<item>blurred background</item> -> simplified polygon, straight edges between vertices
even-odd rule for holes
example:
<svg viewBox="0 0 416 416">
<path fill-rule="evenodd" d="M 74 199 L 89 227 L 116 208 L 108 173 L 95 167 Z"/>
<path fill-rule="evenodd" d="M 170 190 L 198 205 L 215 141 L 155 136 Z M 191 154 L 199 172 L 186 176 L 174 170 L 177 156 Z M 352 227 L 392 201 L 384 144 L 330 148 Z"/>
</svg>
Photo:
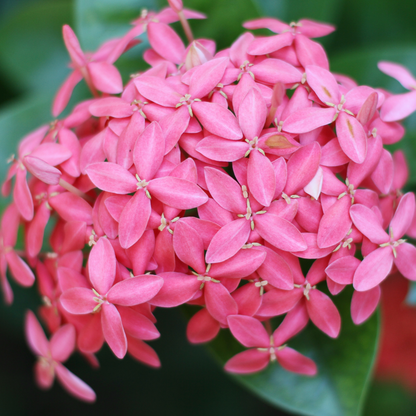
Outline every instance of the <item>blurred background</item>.
<svg viewBox="0 0 416 416">
<path fill-rule="evenodd" d="M 65 415 L 115 414 L 132 415 L 141 413 L 149 416 L 165 414 L 186 416 L 261 415 L 286 415 L 253 396 L 226 375 L 203 346 L 190 346 L 185 337 L 186 322 L 180 310 L 158 310 L 156 314 L 162 338 L 151 343 L 161 357 L 162 369 L 150 369 L 128 358 L 120 362 L 105 346 L 98 356 L 103 368 L 94 371 L 77 355 L 67 362 L 68 368 L 94 388 L 98 397 L 97 403 L 91 406 L 79 402 L 69 396 L 57 384 L 48 392 L 40 391 L 33 382 L 32 369 L 35 359 L 27 348 L 23 334 L 23 317 L 26 309 L 36 310 L 39 303 L 35 288 L 24 290 L 12 283 L 15 299 L 13 306 L 7 308 L 0 302 L 0 415 Z M 17 141 L 35 127 L 52 120 L 50 109 L 54 93 L 70 71 L 67 67 L 69 59 L 62 40 L 61 30 L 62 24 L 70 24 L 78 34 L 84 50 L 94 50 L 103 40 L 123 34 L 132 19 L 139 15 L 142 7 L 156 10 L 167 5 L 162 1 L 134 0 L 0 0 L 0 179 L 3 180 L 7 169 L 6 160 L 16 149 Z M 209 17 L 207 21 L 190 21 L 195 36 L 216 39 L 219 50 L 228 46 L 244 31 L 240 24 L 247 20 L 267 15 L 287 21 L 309 18 L 335 24 L 338 31 L 320 40 L 327 51 L 332 71 L 349 75 L 359 83 L 388 89 L 398 93 L 405 92 L 399 83 L 379 72 L 376 65 L 378 60 L 388 60 L 405 64 L 416 76 L 416 3 L 412 0 L 335 0 L 185 0 L 186 7 L 203 12 Z M 405 387 L 396 382 L 378 381 L 371 384 L 363 415 L 412 415 L 416 413 L 416 399 L 409 386 Z M 416 114 L 404 122 L 408 132 L 399 146 L 406 151 L 411 171 L 408 190 L 413 190 L 416 184 Z M 125 78 L 145 67 L 139 56 L 148 44 L 144 43 L 130 51 L 117 64 Z M 78 85 L 72 103 L 89 95 L 84 86 Z M 4 208 L 8 201 L 1 199 L 0 207 Z M 416 329 L 416 318 L 408 324 Z"/>
</svg>

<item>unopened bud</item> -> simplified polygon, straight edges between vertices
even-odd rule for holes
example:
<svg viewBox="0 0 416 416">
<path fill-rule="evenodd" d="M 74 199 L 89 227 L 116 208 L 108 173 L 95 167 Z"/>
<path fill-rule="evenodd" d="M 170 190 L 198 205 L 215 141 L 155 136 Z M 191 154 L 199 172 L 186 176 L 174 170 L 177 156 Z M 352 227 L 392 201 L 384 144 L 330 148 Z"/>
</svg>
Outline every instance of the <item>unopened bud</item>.
<svg viewBox="0 0 416 416">
<path fill-rule="evenodd" d="M 197 41 L 193 41 L 190 45 L 185 60 L 185 64 L 187 71 L 194 67 L 201 65 L 210 60 L 214 58 L 212 55 L 201 43 Z"/>
</svg>

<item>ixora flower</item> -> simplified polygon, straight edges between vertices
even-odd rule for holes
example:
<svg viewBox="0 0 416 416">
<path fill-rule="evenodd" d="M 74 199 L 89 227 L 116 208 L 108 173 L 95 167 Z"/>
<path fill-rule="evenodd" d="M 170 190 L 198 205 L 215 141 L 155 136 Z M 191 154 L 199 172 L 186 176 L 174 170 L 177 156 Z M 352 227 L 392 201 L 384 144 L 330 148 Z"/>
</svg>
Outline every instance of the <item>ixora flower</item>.
<svg viewBox="0 0 416 416">
<path fill-rule="evenodd" d="M 248 350 L 227 359 L 224 370 L 239 374 L 258 372 L 277 361 L 283 370 L 312 377 L 320 371 L 314 359 L 291 348 L 293 338 L 302 333 L 310 320 L 319 337 L 337 338 L 343 329 L 335 296 L 348 286 L 355 290 L 351 300 L 351 318 L 357 326 L 368 320 L 377 307 L 383 288 L 379 283 L 398 271 L 407 279 L 416 281 L 416 248 L 405 239 L 416 235 L 415 195 L 401 192 L 409 175 L 403 151 L 392 154 L 382 146 L 401 140 L 405 131 L 398 121 L 416 110 L 416 80 L 406 68 L 383 61 L 378 66 L 412 92 L 396 95 L 356 83 L 351 79 L 331 72 L 324 48 L 312 39 L 334 32 L 334 26 L 305 19 L 289 24 L 268 17 L 244 23 L 246 30 L 268 28 L 277 34 L 260 38 L 246 31 L 228 49 L 217 51 L 213 40 L 194 40 L 187 18 L 203 19 L 204 15 L 184 8 L 181 0 L 169 0 L 170 7 L 159 12 L 143 11 L 123 37 L 104 42 L 96 52 L 84 52 L 72 28 L 63 27 L 64 42 L 70 56 L 72 72 L 57 93 L 51 111 L 56 118 L 66 107 L 76 84 L 84 79 L 93 97 L 76 105 L 65 117 L 28 134 L 19 144 L 1 191 L 5 197 L 13 190 L 13 202 L 4 210 L 0 231 L 0 281 L 6 304 L 14 301 L 6 270 L 21 286 L 30 286 L 36 281 L 44 304 L 38 312 L 52 336 L 49 342 L 33 312 L 26 313 L 26 330 L 29 346 L 39 358 L 34 371 L 40 388 L 49 388 L 55 376 L 69 393 L 82 400 L 95 401 L 95 392 L 61 365 L 76 349 L 93 365 L 97 364 L 96 354 L 106 342 L 118 359 L 128 354 L 151 367 L 160 367 L 159 357 L 147 342 L 160 337 L 154 314 L 157 308 L 171 308 L 186 304 L 198 309 L 189 322 L 186 335 L 191 343 L 207 343 L 226 330 Z M 125 52 L 141 41 L 135 38 L 146 33 L 151 47 L 143 55 L 150 67 L 124 84 L 115 62 Z M 180 20 L 189 42 L 188 48 L 169 24 Z M 24 250 L 15 248 L 20 225 L 25 238 Z M 42 240 L 47 233 L 52 251 L 42 252 Z"/>
</svg>

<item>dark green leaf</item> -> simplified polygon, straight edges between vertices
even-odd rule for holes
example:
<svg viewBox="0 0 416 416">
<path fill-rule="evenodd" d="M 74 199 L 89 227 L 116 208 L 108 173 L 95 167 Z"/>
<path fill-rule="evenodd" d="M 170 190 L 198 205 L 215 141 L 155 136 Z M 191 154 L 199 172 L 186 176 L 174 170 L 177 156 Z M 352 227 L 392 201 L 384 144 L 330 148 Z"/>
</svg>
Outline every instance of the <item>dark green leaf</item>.
<svg viewBox="0 0 416 416">
<path fill-rule="evenodd" d="M 317 376 L 312 378 L 301 376 L 288 372 L 275 363 L 270 364 L 267 369 L 257 374 L 242 376 L 231 376 L 252 392 L 274 405 L 299 414 L 313 416 L 355 416 L 360 415 L 374 361 L 378 343 L 379 323 L 379 314 L 374 315 L 367 322 L 360 326 L 353 325 L 350 315 L 351 290 L 347 289 L 334 299 L 342 317 L 342 327 L 340 337 L 335 340 L 329 338 L 310 323 L 306 329 L 288 344 L 312 359 L 317 363 L 319 372 Z M 209 346 L 221 364 L 243 349 L 232 336 L 228 330 L 224 330 Z"/>
<path fill-rule="evenodd" d="M 341 0 L 337 1 L 327 0 L 321 0 L 310 2 L 302 0 L 285 0 L 281 1 L 259 0 L 252 0 L 259 12 L 263 16 L 268 16 L 277 18 L 286 22 L 294 21 L 304 18 L 312 19 L 325 22 L 332 23 L 336 20 L 336 17 L 343 2 Z"/>
<path fill-rule="evenodd" d="M 365 416 L 389 416 L 393 415 L 408 416 L 414 416 L 416 405 L 416 397 L 402 387 L 392 383 L 386 383 L 376 382 L 370 386 L 368 397 L 365 407 Z"/>
<path fill-rule="evenodd" d="M 72 0 L 59 1 L 46 0 L 26 5 L 0 21 L 0 59 L 2 71 L 6 74 L 7 78 L 15 84 L 17 88 L 23 92 L 31 91 L 42 92 L 54 92 L 64 80 L 69 71 L 67 67 L 69 58 L 62 39 L 62 25 L 66 23 L 72 24 Z"/>
</svg>

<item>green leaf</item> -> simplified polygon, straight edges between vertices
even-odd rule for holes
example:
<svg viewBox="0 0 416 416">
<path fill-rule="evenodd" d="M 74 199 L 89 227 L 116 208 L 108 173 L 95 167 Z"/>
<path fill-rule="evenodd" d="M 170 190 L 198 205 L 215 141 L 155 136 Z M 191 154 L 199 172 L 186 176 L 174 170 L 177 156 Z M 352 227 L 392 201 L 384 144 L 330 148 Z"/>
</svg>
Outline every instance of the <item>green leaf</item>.
<svg viewBox="0 0 416 416">
<path fill-rule="evenodd" d="M 314 360 L 318 366 L 318 375 L 311 378 L 288 372 L 275 363 L 270 364 L 267 369 L 259 373 L 244 376 L 230 375 L 237 381 L 254 393 L 270 403 L 276 406 L 298 414 L 312 416 L 356 416 L 361 414 L 362 408 L 375 358 L 378 343 L 379 329 L 379 314 L 377 313 L 361 326 L 354 325 L 350 316 L 351 288 L 347 288 L 339 295 L 333 299 L 340 312 L 342 321 L 342 327 L 340 337 L 334 340 L 329 338 L 310 323 L 306 329 L 294 339 L 289 341 L 289 345 Z M 210 344 L 210 348 L 222 365 L 234 355 L 243 349 L 228 330 L 223 330 L 217 338 Z"/>
<path fill-rule="evenodd" d="M 412 44 L 403 46 L 387 47 L 381 45 L 370 48 L 364 48 L 354 51 L 347 52 L 336 55 L 331 62 L 331 71 L 345 74 L 353 78 L 361 85 L 368 85 L 374 87 L 381 87 L 395 93 L 403 93 L 407 91 L 397 81 L 378 70 L 377 66 L 377 62 L 384 60 L 400 63 L 408 68 L 412 73 L 416 75 L 416 44 Z M 411 188 L 416 186 L 416 113 L 414 113 L 403 122 L 406 131 L 406 135 L 402 140 L 394 145 L 386 147 L 392 152 L 398 149 L 404 150 L 407 159 L 410 171 L 410 177 L 407 186 Z"/>
<path fill-rule="evenodd" d="M 259 12 L 263 16 L 268 16 L 277 18 L 286 22 L 295 21 L 304 18 L 312 19 L 325 22 L 332 23 L 334 22 L 340 9 L 340 7 L 344 2 L 340 0 L 336 1 L 330 0 L 317 0 L 310 2 L 303 0 L 285 0 L 281 1 L 259 0 L 252 0 Z"/>
<path fill-rule="evenodd" d="M 369 390 L 368 398 L 365 407 L 365 416 L 389 416 L 393 415 L 408 416 L 414 416 L 416 405 L 416 396 L 403 387 L 391 382 L 377 382 L 372 384 Z"/>
<path fill-rule="evenodd" d="M 59 1 L 45 0 L 31 4 L 27 4 L 12 13 L 5 16 L 0 20 L 0 40 L 1 44 L 0 53 L 1 68 L 9 80 L 22 92 L 54 92 L 63 81 L 69 72 L 67 66 L 69 62 L 69 57 L 62 39 L 62 25 L 66 23 L 72 24 L 72 0 Z"/>
</svg>

